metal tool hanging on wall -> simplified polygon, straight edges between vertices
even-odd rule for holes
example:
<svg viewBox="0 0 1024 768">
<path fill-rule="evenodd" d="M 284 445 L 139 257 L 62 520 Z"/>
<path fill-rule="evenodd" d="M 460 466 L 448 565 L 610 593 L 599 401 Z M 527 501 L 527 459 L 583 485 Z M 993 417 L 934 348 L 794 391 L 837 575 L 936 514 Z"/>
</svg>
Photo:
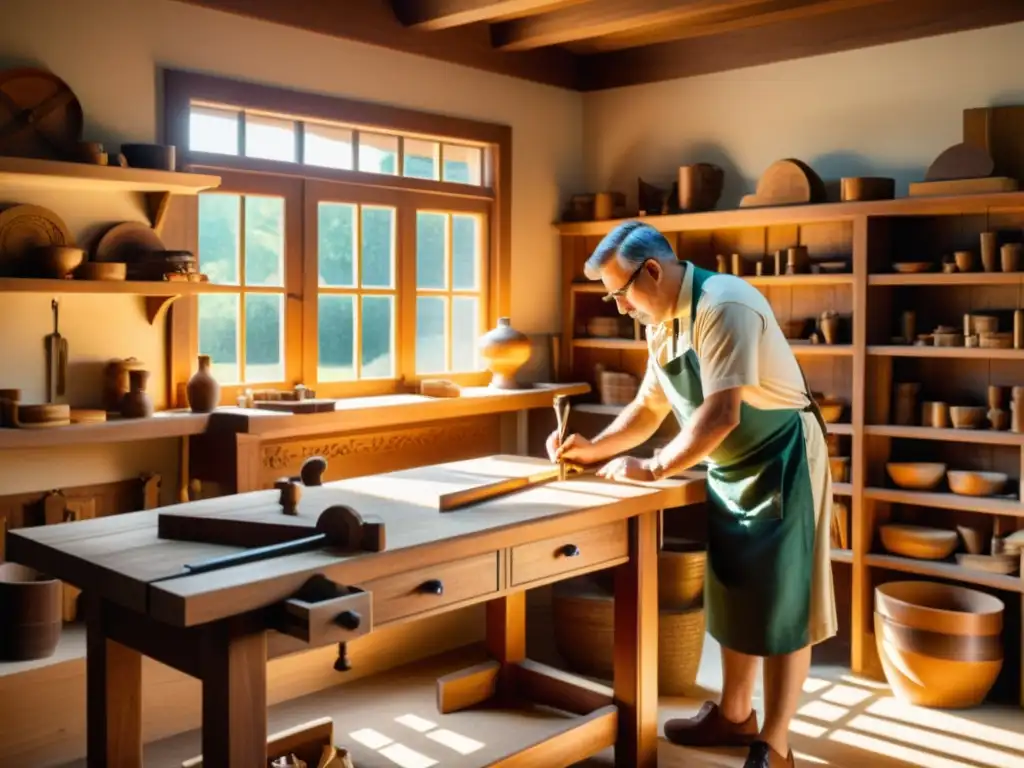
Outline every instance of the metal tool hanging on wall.
<svg viewBox="0 0 1024 768">
<path fill-rule="evenodd" d="M 47 359 L 47 401 L 51 403 L 55 402 L 56 398 L 65 394 L 68 353 L 68 343 L 66 338 L 62 337 L 59 331 L 59 302 L 52 298 L 51 303 L 53 322 L 53 332 L 45 336 L 45 344 Z"/>
</svg>

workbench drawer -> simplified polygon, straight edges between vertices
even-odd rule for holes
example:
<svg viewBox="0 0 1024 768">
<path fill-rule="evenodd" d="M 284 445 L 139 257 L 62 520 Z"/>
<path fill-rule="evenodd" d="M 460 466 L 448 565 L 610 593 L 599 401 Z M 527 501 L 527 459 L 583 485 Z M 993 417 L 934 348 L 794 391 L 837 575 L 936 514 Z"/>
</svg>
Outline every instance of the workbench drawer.
<svg viewBox="0 0 1024 768">
<path fill-rule="evenodd" d="M 340 587 L 320 578 L 316 591 L 311 590 L 285 601 L 273 611 L 272 625 L 274 629 L 303 641 L 313 647 L 339 642 L 346 642 L 371 632 L 373 628 L 372 601 L 369 593 L 354 587 Z"/>
<path fill-rule="evenodd" d="M 513 547 L 511 551 L 511 586 L 517 586 L 567 573 L 598 566 L 628 557 L 628 520 L 622 520 L 594 528 Z"/>
<path fill-rule="evenodd" d="M 379 625 L 452 604 L 498 592 L 498 552 L 445 563 L 367 582 L 364 586 L 373 596 L 374 623 Z"/>
</svg>

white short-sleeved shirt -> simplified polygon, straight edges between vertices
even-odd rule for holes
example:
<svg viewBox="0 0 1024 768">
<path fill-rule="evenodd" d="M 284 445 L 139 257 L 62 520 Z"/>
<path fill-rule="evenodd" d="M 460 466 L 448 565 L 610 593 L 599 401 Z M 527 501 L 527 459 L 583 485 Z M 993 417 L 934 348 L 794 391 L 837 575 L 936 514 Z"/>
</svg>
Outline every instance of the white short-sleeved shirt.
<svg viewBox="0 0 1024 768">
<path fill-rule="evenodd" d="M 676 345 L 676 356 L 682 355 L 692 346 L 699 361 L 704 398 L 720 391 L 741 386 L 743 402 L 759 409 L 803 409 L 809 404 L 802 372 L 767 300 L 753 285 L 739 277 L 717 273 L 705 280 L 692 327 L 690 321 L 693 290 L 693 267 L 688 264 L 682 282 L 674 316 L 679 319 L 679 335 Z M 663 323 L 645 327 L 649 353 L 648 366 L 637 396 L 653 411 L 665 417 L 671 409 L 671 404 L 660 383 L 656 367 L 664 365 L 671 357 L 673 323 L 671 319 Z"/>
</svg>

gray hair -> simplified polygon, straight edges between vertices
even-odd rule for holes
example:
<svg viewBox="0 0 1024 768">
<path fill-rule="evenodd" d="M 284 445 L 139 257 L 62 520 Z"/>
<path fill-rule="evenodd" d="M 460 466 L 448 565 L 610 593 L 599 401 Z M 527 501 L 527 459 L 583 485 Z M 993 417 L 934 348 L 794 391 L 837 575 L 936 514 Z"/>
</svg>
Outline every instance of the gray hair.
<svg viewBox="0 0 1024 768">
<path fill-rule="evenodd" d="M 668 241 L 660 231 L 649 225 L 636 220 L 630 220 L 619 225 L 603 238 L 585 264 L 585 275 L 589 280 L 599 280 L 600 270 L 615 255 L 638 268 L 649 259 L 664 261 L 675 261 L 677 257 Z"/>
</svg>

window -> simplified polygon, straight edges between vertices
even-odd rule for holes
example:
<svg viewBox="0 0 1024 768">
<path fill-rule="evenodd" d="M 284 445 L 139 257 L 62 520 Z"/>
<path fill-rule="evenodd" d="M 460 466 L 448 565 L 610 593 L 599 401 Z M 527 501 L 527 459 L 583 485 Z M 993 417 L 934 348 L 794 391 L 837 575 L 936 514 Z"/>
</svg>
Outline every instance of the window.
<svg viewBox="0 0 1024 768">
<path fill-rule="evenodd" d="M 169 71 L 165 80 L 168 141 L 179 147 L 180 166 L 221 176 L 221 187 L 199 195 L 195 210 L 195 239 L 200 270 L 208 276 L 209 286 L 197 285 L 195 298 L 181 299 L 172 310 L 171 376 L 180 391 L 197 353 L 209 355 L 222 389 L 222 404 L 232 403 L 245 387 L 286 389 L 301 383 L 325 397 L 400 392 L 421 377 L 441 376 L 472 386 L 489 380 L 477 352 L 478 338 L 507 310 L 508 232 L 507 184 L 497 170 L 508 163 L 509 132 L 503 127 Z"/>
</svg>

